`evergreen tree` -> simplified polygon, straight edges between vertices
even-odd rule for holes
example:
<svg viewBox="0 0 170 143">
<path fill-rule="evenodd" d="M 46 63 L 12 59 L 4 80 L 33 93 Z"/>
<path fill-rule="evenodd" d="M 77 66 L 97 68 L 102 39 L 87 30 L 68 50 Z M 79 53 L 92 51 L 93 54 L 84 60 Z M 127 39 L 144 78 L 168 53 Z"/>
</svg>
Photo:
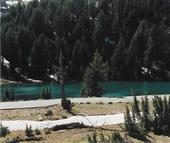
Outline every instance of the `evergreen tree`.
<svg viewBox="0 0 170 143">
<path fill-rule="evenodd" d="M 98 8 L 97 10 L 96 1 L 95 0 L 91 0 L 89 4 L 88 11 L 89 11 L 89 15 L 93 18 L 96 18 L 97 16 Z"/>
<path fill-rule="evenodd" d="M 18 54 L 18 50 L 16 44 L 16 32 L 10 28 L 10 30 L 9 28 L 5 35 L 5 56 L 10 62 L 10 66 L 11 74 L 14 74 L 15 72 L 15 68 L 18 64 L 18 60 L 17 58 Z"/>
<path fill-rule="evenodd" d="M 96 25 L 93 33 L 94 42 L 96 47 L 98 47 L 99 52 L 100 51 L 105 42 L 105 38 L 109 36 L 111 33 L 111 23 L 109 23 L 109 21 L 108 16 L 103 12 L 105 11 L 100 10 L 100 12 L 98 13 Z"/>
<path fill-rule="evenodd" d="M 108 66 L 107 61 L 105 64 L 103 61 L 102 57 L 98 51 L 96 49 L 96 52 L 95 52 L 93 61 L 87 68 L 85 72 L 83 80 L 84 84 L 84 91 L 83 96 L 100 96 L 101 92 L 101 90 L 98 86 L 98 82 L 102 80 L 106 80 L 108 76 Z"/>
<path fill-rule="evenodd" d="M 69 79 L 74 78 L 77 80 L 81 80 L 81 75 L 77 74 L 80 70 L 81 73 L 89 63 L 95 50 L 98 49 L 102 56 L 104 62 L 108 60 L 111 76 L 108 78 L 122 80 L 143 80 L 147 79 L 156 80 L 169 80 L 170 78 L 168 71 L 170 71 L 170 62 L 169 33 L 168 35 L 170 19 L 169 3 L 164 0 L 120 0 L 116 1 L 104 0 L 56 0 L 34 0 L 29 2 L 25 5 L 21 0 L 19 0 L 17 5 L 10 6 L 6 10 L 2 9 L 1 20 L 1 42 L 2 56 L 10 61 L 11 69 L 12 73 L 15 73 L 15 67 L 20 68 L 24 74 L 32 73 L 31 68 L 28 68 L 28 61 L 30 62 L 32 55 L 29 50 L 33 48 L 33 44 L 36 36 L 37 40 L 41 34 L 44 34 L 48 40 L 43 44 L 48 43 L 47 50 L 49 60 L 47 66 L 50 70 L 52 69 L 51 64 L 57 65 L 59 53 L 57 46 L 60 43 L 64 43 L 65 47 L 63 51 L 64 58 L 62 63 L 66 64 L 71 63 L 72 67 L 72 73 L 76 71 L 77 77 L 72 74 L 69 74 Z M 91 57 L 85 62 L 80 58 L 83 62 L 76 66 L 77 58 L 87 54 L 85 48 L 88 47 L 88 54 Z M 143 68 L 147 68 L 148 73 L 143 72 Z M 1 4 L 7 7 L 7 6 L 3 0 Z M 85 37 L 85 43 L 81 38 Z M 14 74 L 8 74 L 15 78 Z M 118 60 L 120 56 L 124 57 Z M 79 51 L 74 49 L 82 49 Z M 76 56 L 72 53 L 77 53 Z M 77 47 L 84 47 L 82 48 L 75 48 Z M 126 75 L 123 71 L 126 71 Z"/>
<path fill-rule="evenodd" d="M 136 80 L 140 78 L 141 78 L 141 67 L 143 63 L 144 51 L 146 48 L 146 36 L 148 28 L 147 25 L 148 25 L 147 21 L 143 20 L 142 20 L 139 25 L 134 35 L 133 36 L 131 41 L 129 45 L 128 51 L 130 56 L 133 60 L 134 64 L 134 67 L 132 67 L 132 71 L 134 75 L 134 77 Z"/>
<path fill-rule="evenodd" d="M 138 135 L 138 130 L 136 125 L 135 122 L 134 123 L 130 114 L 130 112 L 128 106 L 126 106 L 126 112 L 124 116 L 125 120 L 125 124 L 124 122 L 125 126 L 125 130 L 128 134 L 129 135 L 134 137 Z"/>
<path fill-rule="evenodd" d="M 30 70 L 32 71 L 32 75 L 34 78 L 43 79 L 45 80 L 46 74 L 46 69 L 51 66 L 51 64 L 50 59 L 51 59 L 48 47 L 49 47 L 48 39 L 44 36 L 46 35 L 41 34 L 39 37 L 39 39 L 34 41 L 34 43 L 33 47 L 31 51 L 30 62 Z"/>
<path fill-rule="evenodd" d="M 28 58 L 30 54 L 31 49 L 33 45 L 34 37 L 32 33 L 28 30 L 28 28 L 22 26 L 19 30 L 17 34 L 16 41 L 16 43 L 18 47 L 18 59 L 19 65 L 22 69 L 22 70 L 26 72 L 27 70 L 28 72 Z"/>
<path fill-rule="evenodd" d="M 46 28 L 45 30 L 45 23 L 46 25 L 45 20 L 45 16 L 44 11 L 43 9 L 38 7 L 39 8 L 35 8 L 32 13 L 29 25 L 30 29 L 34 32 L 37 37 L 41 34 L 44 33 L 45 33 Z"/>
<path fill-rule="evenodd" d="M 139 116 L 140 118 L 140 114 L 139 103 L 136 96 L 134 95 L 133 103 L 134 111 L 138 118 Z"/>
<path fill-rule="evenodd" d="M 90 53 L 89 49 L 90 50 L 86 41 L 85 36 L 83 36 L 81 40 L 78 41 L 77 40 L 73 49 L 72 56 L 72 64 L 73 62 L 72 69 L 72 74 L 73 72 L 75 79 L 77 76 L 79 80 L 80 79 L 84 73 L 87 65 L 88 65 L 90 58 Z"/>
<path fill-rule="evenodd" d="M 126 64 L 127 60 L 127 50 L 125 42 L 123 36 L 121 36 L 121 37 L 111 58 L 112 70 L 112 78 L 115 79 L 126 79 L 126 77 L 125 73 L 127 62 Z"/>
<path fill-rule="evenodd" d="M 144 129 L 149 130 L 151 125 L 150 124 L 150 120 L 149 116 L 150 118 L 149 111 L 149 104 L 147 96 L 145 96 L 144 100 L 142 97 L 141 108 L 142 115 L 141 118 L 141 122 L 143 122 L 142 125 L 143 127 L 141 128 L 146 128 Z"/>
<path fill-rule="evenodd" d="M 157 56 L 161 53 L 158 52 L 158 48 L 160 45 L 160 40 L 158 35 L 156 34 L 157 30 L 157 26 L 155 25 L 153 25 L 150 30 L 148 39 L 147 46 L 148 47 L 146 51 L 145 52 L 144 63 L 148 69 L 148 71 L 151 70 L 152 67 L 154 63 L 155 62 L 157 61 L 159 57 Z"/>
<path fill-rule="evenodd" d="M 124 26 L 125 30 L 125 34 L 126 33 L 125 35 L 127 36 L 125 36 L 127 40 L 128 45 L 129 44 L 133 36 L 136 31 L 139 24 L 139 20 L 136 9 L 132 9 L 129 13 L 127 19 L 125 21 L 125 25 L 124 23 L 125 27 Z"/>
</svg>

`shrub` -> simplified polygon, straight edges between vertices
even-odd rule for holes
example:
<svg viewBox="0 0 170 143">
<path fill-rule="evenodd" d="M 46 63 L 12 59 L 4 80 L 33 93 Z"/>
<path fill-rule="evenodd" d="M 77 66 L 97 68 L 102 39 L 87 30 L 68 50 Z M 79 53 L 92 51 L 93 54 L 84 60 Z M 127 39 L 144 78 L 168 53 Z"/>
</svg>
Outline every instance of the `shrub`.
<svg viewBox="0 0 170 143">
<path fill-rule="evenodd" d="M 123 138 L 120 136 L 119 132 L 114 132 L 112 133 L 111 142 L 114 143 L 124 143 L 125 142 Z"/>
<path fill-rule="evenodd" d="M 41 133 L 39 129 L 37 127 L 35 130 L 35 134 L 37 135 L 41 135 Z"/>
<path fill-rule="evenodd" d="M 28 128 L 28 125 L 26 123 L 25 135 L 29 137 L 30 137 L 34 136 L 31 124 Z"/>
<path fill-rule="evenodd" d="M 113 104 L 113 102 L 108 102 L 108 104 Z"/>
<path fill-rule="evenodd" d="M 9 130 L 8 127 L 6 127 L 1 124 L 0 125 L 0 137 L 4 137 L 11 132 Z"/>
<path fill-rule="evenodd" d="M 62 118 L 65 119 L 67 118 L 67 115 L 62 114 Z"/>
<path fill-rule="evenodd" d="M 1 97 L 1 101 L 14 101 L 15 99 L 14 90 L 8 89 L 9 88 L 5 89 L 5 90 Z"/>
<path fill-rule="evenodd" d="M 97 136 L 95 131 L 92 135 L 93 136 L 88 135 L 88 142 L 91 143 L 97 143 Z"/>
<path fill-rule="evenodd" d="M 44 88 L 41 95 L 40 96 L 41 99 L 47 99 L 47 100 L 52 98 L 51 93 L 51 88 L 47 88 L 49 87 L 45 88 Z"/>
<path fill-rule="evenodd" d="M 91 104 L 91 102 L 87 102 L 86 104 Z"/>
<path fill-rule="evenodd" d="M 53 114 L 54 113 L 50 110 L 46 110 L 48 111 L 45 113 L 45 116 L 52 116 Z"/>
<path fill-rule="evenodd" d="M 46 134 L 51 134 L 51 130 L 50 132 L 49 128 L 44 128 L 45 135 Z"/>
<path fill-rule="evenodd" d="M 95 103 L 97 104 L 105 104 L 101 101 L 97 102 Z"/>
<path fill-rule="evenodd" d="M 111 138 L 110 136 L 106 136 L 102 133 L 101 132 L 100 136 L 97 136 L 96 132 L 95 132 L 91 135 L 92 136 L 88 135 L 88 143 L 125 143 L 124 139 L 120 136 L 119 132 L 113 132 Z"/>
</svg>

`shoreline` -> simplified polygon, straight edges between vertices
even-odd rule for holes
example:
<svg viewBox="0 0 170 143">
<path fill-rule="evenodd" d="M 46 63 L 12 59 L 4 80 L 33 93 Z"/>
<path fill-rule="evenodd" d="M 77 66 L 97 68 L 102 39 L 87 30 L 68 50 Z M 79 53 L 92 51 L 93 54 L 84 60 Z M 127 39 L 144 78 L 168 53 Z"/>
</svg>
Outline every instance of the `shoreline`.
<svg viewBox="0 0 170 143">
<path fill-rule="evenodd" d="M 54 105 L 59 104 L 61 103 L 61 99 L 52 99 L 48 100 L 35 100 L 23 101 L 5 102 L 0 102 L 0 110 L 18 109 L 32 108 L 45 107 L 49 107 Z M 106 103 L 111 102 L 115 103 L 124 102 L 132 102 L 133 100 L 133 96 L 128 96 L 124 97 L 119 97 L 112 98 L 106 97 L 96 97 L 78 98 L 68 98 L 66 99 L 70 99 L 72 103 L 88 103 L 86 102 L 93 103 L 97 103 L 101 102 Z M 139 102 L 140 100 L 141 102 L 142 97 L 145 97 L 146 95 L 138 95 L 140 96 L 136 96 Z M 152 98 L 155 96 L 153 95 L 147 95 L 149 102 L 150 101 L 152 101 Z M 170 94 L 164 94 L 160 95 L 157 95 L 163 98 L 165 97 L 163 96 L 170 96 Z"/>
</svg>

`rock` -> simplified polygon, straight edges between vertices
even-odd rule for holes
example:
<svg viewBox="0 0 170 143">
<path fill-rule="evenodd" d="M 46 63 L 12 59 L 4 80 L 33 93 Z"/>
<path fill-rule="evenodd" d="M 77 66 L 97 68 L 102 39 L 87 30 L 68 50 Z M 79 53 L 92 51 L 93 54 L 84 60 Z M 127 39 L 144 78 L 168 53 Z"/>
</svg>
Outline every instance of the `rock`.
<svg viewBox="0 0 170 143">
<path fill-rule="evenodd" d="M 108 104 L 113 104 L 113 102 L 108 102 Z"/>
<path fill-rule="evenodd" d="M 50 110 L 46 110 L 48 111 L 45 113 L 45 116 L 52 116 L 53 114 L 54 113 Z"/>
<path fill-rule="evenodd" d="M 39 113 L 38 119 L 39 121 L 43 121 L 43 119 L 41 115 Z"/>
<path fill-rule="evenodd" d="M 105 104 L 101 101 L 100 101 L 95 104 Z"/>
</svg>

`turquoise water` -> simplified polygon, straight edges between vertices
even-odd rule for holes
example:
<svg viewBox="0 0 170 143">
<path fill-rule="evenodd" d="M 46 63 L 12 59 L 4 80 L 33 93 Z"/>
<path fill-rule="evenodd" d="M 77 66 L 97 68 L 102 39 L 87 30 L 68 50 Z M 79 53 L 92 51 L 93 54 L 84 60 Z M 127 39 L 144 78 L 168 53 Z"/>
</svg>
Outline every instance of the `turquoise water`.
<svg viewBox="0 0 170 143">
<path fill-rule="evenodd" d="M 137 95 L 150 94 L 170 94 L 170 82 L 104 82 L 100 83 L 100 85 L 104 90 L 104 94 L 101 96 L 106 97 L 120 97 L 132 95 L 131 94 L 132 89 Z M 14 91 L 16 97 L 20 99 L 34 99 L 40 98 L 40 94 L 41 94 L 44 88 L 51 88 L 52 97 L 55 98 L 60 98 L 60 87 L 58 84 L 54 83 L 42 83 L 40 84 L 14 84 L 2 85 L 1 88 L 1 94 L 3 94 L 6 88 L 10 89 Z M 74 83 L 72 84 L 66 84 L 65 86 L 65 90 L 67 97 L 80 97 L 81 83 Z"/>
</svg>

